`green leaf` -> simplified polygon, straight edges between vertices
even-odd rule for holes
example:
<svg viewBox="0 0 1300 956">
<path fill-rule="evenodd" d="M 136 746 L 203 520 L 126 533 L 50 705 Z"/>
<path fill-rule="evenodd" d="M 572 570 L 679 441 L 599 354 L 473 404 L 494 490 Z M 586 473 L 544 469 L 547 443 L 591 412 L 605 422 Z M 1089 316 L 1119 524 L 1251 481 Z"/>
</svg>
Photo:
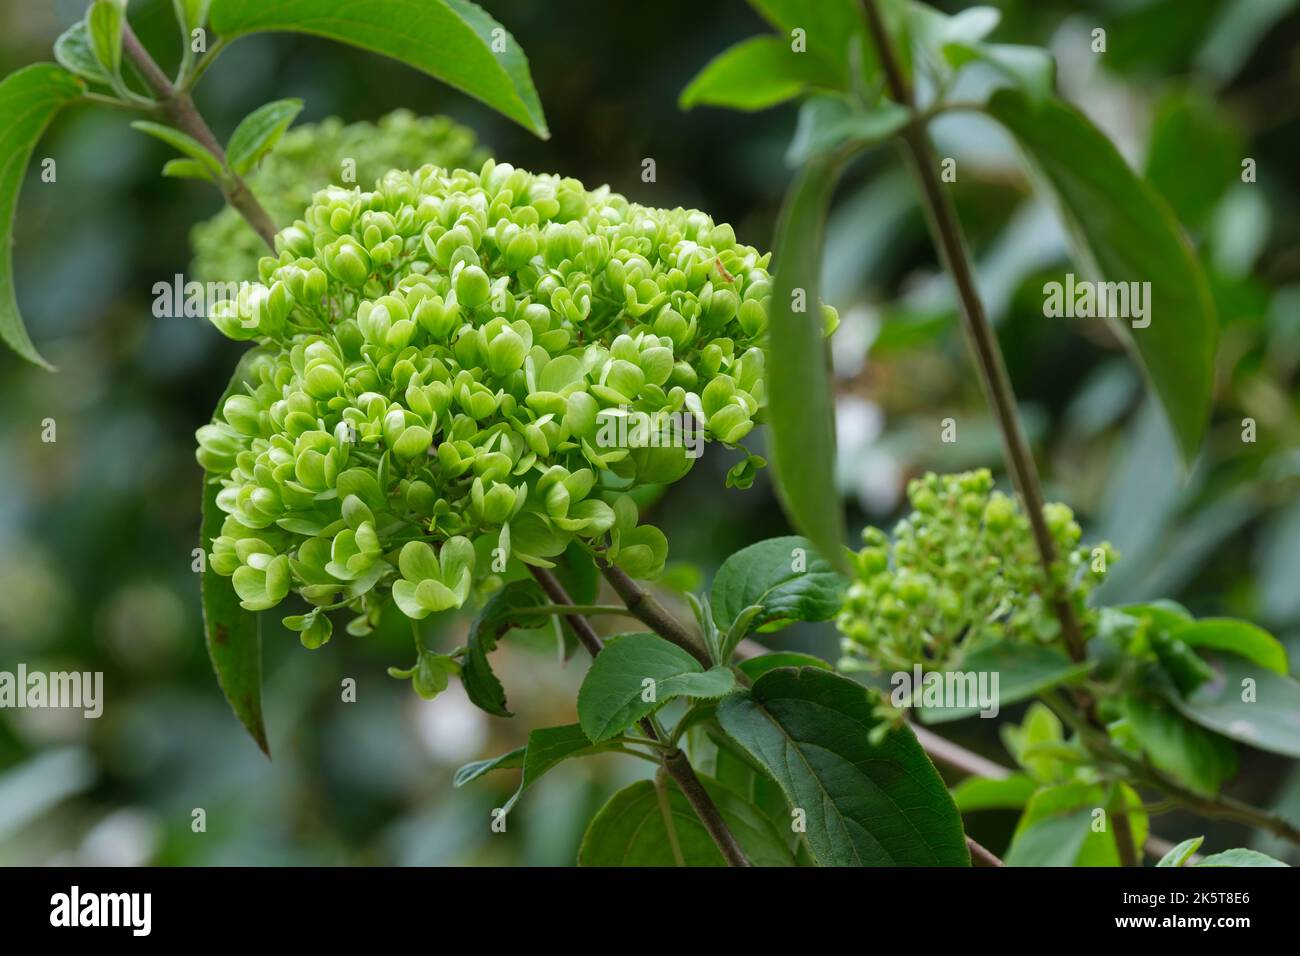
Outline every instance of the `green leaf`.
<svg viewBox="0 0 1300 956">
<path fill-rule="evenodd" d="M 1289 865 L 1257 851 L 1241 848 L 1237 848 L 1206 856 L 1192 866 L 1199 867 L 1289 867 Z"/>
<path fill-rule="evenodd" d="M 777 229 L 774 286 L 771 304 L 768 375 L 770 426 L 774 470 L 783 504 L 793 523 L 838 570 L 848 571 L 842 552 L 845 538 L 844 516 L 835 480 L 834 410 L 819 295 L 825 216 L 842 165 L 833 158 L 817 158 L 798 174 L 786 200 Z M 796 311 L 795 292 L 802 293 L 802 311 Z"/>
<path fill-rule="evenodd" d="M 747 111 L 762 110 L 793 98 L 811 86 L 835 86 L 837 77 L 821 60 L 792 51 L 789 41 L 773 36 L 758 36 L 738 43 L 711 60 L 680 94 L 679 107 L 685 110 L 701 104 Z"/>
<path fill-rule="evenodd" d="M 580 866 L 614 867 L 725 866 L 725 861 L 679 788 L 669 779 L 664 779 L 660 790 L 652 780 L 639 781 L 617 792 L 596 814 L 585 833 L 579 853 Z M 749 860 L 756 866 L 793 866 L 795 861 L 780 834 L 766 817 L 743 798 L 705 776 L 699 778 Z"/>
<path fill-rule="evenodd" d="M 1278 674 L 1287 675 L 1289 671 L 1288 659 L 1285 647 L 1267 631 L 1249 622 L 1226 618 L 1207 618 L 1176 628 L 1170 632 L 1171 636 L 1192 647 L 1200 647 L 1228 652 L 1256 663 Z"/>
<path fill-rule="evenodd" d="M 529 626 L 536 625 L 535 617 L 517 614 L 522 609 L 536 607 L 544 602 L 534 583 L 528 579 L 511 582 L 489 599 L 471 626 L 467 640 L 467 649 L 462 661 L 461 681 L 467 695 L 474 704 L 489 714 L 502 717 L 513 716 L 506 706 L 506 695 L 488 660 L 488 654 L 495 649 L 498 640 L 503 633 L 518 624 Z"/>
<path fill-rule="evenodd" d="M 0 237 L 3 241 L 3 250 L 0 254 L 0 336 L 19 356 L 50 371 L 54 369 L 36 350 L 25 328 L 18 307 L 13 276 L 12 245 L 13 224 L 19 195 L 28 162 L 41 136 L 57 112 L 82 94 L 84 87 L 77 78 L 54 64 L 40 63 L 20 69 L 0 81 Z"/>
<path fill-rule="evenodd" d="M 475 780 L 493 770 L 516 768 L 523 766 L 527 748 L 527 744 L 493 758 L 473 761 L 458 768 L 453 777 L 453 787 L 459 788 Z"/>
<path fill-rule="evenodd" d="M 1165 698 L 1181 713 L 1191 721 L 1231 739 L 1264 750 L 1300 759 L 1300 683 L 1238 656 L 1230 654 L 1204 655 L 1215 675 L 1185 698 L 1171 687 L 1164 689 Z"/>
<path fill-rule="evenodd" d="M 96 60 L 108 77 L 120 76 L 123 31 L 125 23 L 125 0 L 95 0 L 87 10 L 86 19 L 90 47 Z"/>
<path fill-rule="evenodd" d="M 56 40 L 53 50 L 56 60 L 69 71 L 89 81 L 105 85 L 110 85 L 110 78 L 98 61 L 91 47 L 89 30 L 84 19 L 72 25 Z"/>
<path fill-rule="evenodd" d="M 1056 65 L 1047 50 L 1036 47 L 982 42 L 998 24 L 1002 16 L 997 9 L 986 6 L 968 8 L 953 16 L 946 15 L 922 3 L 911 3 L 913 40 L 918 48 L 917 52 L 936 70 L 950 82 L 952 75 L 970 63 L 985 63 L 1000 73 L 1032 98 L 1039 100 L 1052 94 Z"/>
<path fill-rule="evenodd" d="M 908 727 L 889 732 L 878 745 L 869 736 L 879 722 L 870 693 L 863 686 L 817 667 L 773 669 L 750 688 L 724 700 L 717 709 L 720 727 L 776 780 L 792 808 L 805 810 L 807 842 L 821 865 L 970 865 L 958 811 L 943 782 Z"/>
<path fill-rule="evenodd" d="M 1114 322 L 1133 347 L 1172 427 L 1185 461 L 1194 458 L 1207 424 L 1213 384 L 1213 362 L 1217 341 L 1217 319 L 1206 279 L 1193 252 L 1163 198 L 1132 171 L 1113 144 L 1077 109 L 1053 97 L 1037 103 L 1015 90 L 995 92 L 986 109 L 1012 133 L 1056 194 L 1078 261 L 1091 280 L 1115 283 L 1150 282 L 1145 328 L 1132 328 L 1128 320 Z"/>
<path fill-rule="evenodd" d="M 611 638 L 593 662 L 580 688 L 577 704 L 580 724 L 592 742 L 600 742 L 615 736 L 671 699 L 682 696 L 712 698 L 723 696 L 735 687 L 734 673 L 727 667 L 714 667 L 707 670 L 689 653 L 654 633 L 632 633 Z"/>
<path fill-rule="evenodd" d="M 912 115 L 907 109 L 885 99 L 866 110 L 843 96 L 829 94 L 809 98 L 800 109 L 796 130 L 786 156 L 787 163 L 792 166 L 800 166 L 817 157 L 827 155 L 841 149 L 858 149 L 888 139 L 907 125 Z"/>
<path fill-rule="evenodd" d="M 517 42 L 493 17 L 468 0 L 331 0 L 212 0 L 211 25 L 226 41 L 257 32 L 288 31 L 320 36 L 397 59 L 476 98 L 544 139 L 550 137 L 524 53 Z"/>
<path fill-rule="evenodd" d="M 203 180 L 211 182 L 213 178 L 211 172 L 204 164 L 192 159 L 175 159 L 167 161 L 162 170 L 162 176 L 174 178 Z"/>
<path fill-rule="evenodd" d="M 615 749 L 614 743 L 593 744 L 578 724 L 560 726 L 531 731 L 526 745 L 491 759 L 471 762 L 458 769 L 453 779 L 453 786 L 460 787 L 493 770 L 523 767 L 520 785 L 503 808 L 507 814 L 526 789 L 535 783 L 553 767 L 570 758 L 605 752 Z"/>
<path fill-rule="evenodd" d="M 997 705 L 999 709 L 1034 696 L 1053 687 L 1079 680 L 1091 670 L 1093 664 L 1089 662 L 1075 663 L 1061 651 L 1048 646 L 1010 641 L 998 641 L 986 644 L 967 653 L 954 671 L 966 675 L 998 674 Z M 917 708 L 921 723 L 929 725 L 961 719 L 980 713 L 981 709 L 977 701 L 963 706 L 932 707 L 924 706 Z M 924 701 L 924 696 L 917 696 L 917 700 Z"/>
<path fill-rule="evenodd" d="M 231 708 L 265 754 L 270 755 L 263 715 L 261 690 L 262 672 L 261 616 L 242 607 L 230 577 L 222 576 L 205 564 L 201 585 L 205 640 L 221 688 Z M 219 483 L 205 479 L 202 509 L 201 545 L 206 555 L 211 555 L 213 539 L 220 534 L 226 515 L 217 505 L 216 500 L 221 488 Z M 217 410 L 250 379 L 252 365 L 263 353 L 258 349 L 250 349 L 241 359 L 224 393 L 216 404 Z"/>
<path fill-rule="evenodd" d="M 758 542 L 730 555 L 722 564 L 712 582 L 710 600 L 713 619 L 721 632 L 727 632 L 746 609 L 756 607 L 760 609 L 749 622 L 749 631 L 769 626 L 773 629 L 792 621 L 819 621 L 831 619 L 839 612 L 849 582 L 820 555 L 809 540 L 798 536 L 786 536 Z"/>
<path fill-rule="evenodd" d="M 1004 861 L 1009 866 L 1118 866 L 1120 862 L 1108 806 L 1112 803 L 1102 785 L 1072 782 L 1039 790 L 1030 801 L 1019 823 Z M 1121 785 L 1127 807 L 1135 854 L 1139 854 L 1147 835 L 1148 819 L 1141 806 L 1141 799 L 1131 788 Z M 1093 828 L 1098 820 L 1105 820 L 1105 828 L 1100 830 Z M 1107 810 L 1104 817 L 1097 814 L 1097 810 Z"/>
<path fill-rule="evenodd" d="M 196 140 L 187 134 L 171 127 L 149 121 L 135 121 L 130 124 L 134 129 L 161 140 L 202 165 L 215 180 L 221 178 L 224 173 L 222 167 L 215 157 Z"/>
<path fill-rule="evenodd" d="M 830 663 L 811 655 L 795 652 L 778 652 L 758 656 L 739 662 L 737 666 L 751 681 L 755 681 L 769 671 L 782 667 L 814 667 L 826 670 L 834 670 Z"/>
<path fill-rule="evenodd" d="M 243 119 L 232 134 L 226 149 L 228 164 L 235 173 L 242 176 L 255 166 L 259 159 L 272 149 L 300 112 L 303 106 L 302 99 L 291 98 L 270 102 L 256 109 Z"/>
<path fill-rule="evenodd" d="M 831 69 L 841 85 L 846 85 L 849 79 L 852 46 L 856 46 L 860 55 L 870 57 L 874 66 L 873 46 L 865 39 L 866 28 L 858 0 L 817 0 L 811 3 L 806 0 L 749 0 L 750 4 L 781 33 L 781 39 L 788 47 L 793 43 L 792 30 L 802 30 L 807 51 L 796 55 L 814 57 Z"/>
<path fill-rule="evenodd" d="M 192 30 L 203 25 L 206 21 L 211 0 L 174 0 L 174 8 L 177 19 L 187 44 Z"/>
<path fill-rule="evenodd" d="M 1001 779 L 970 777 L 962 781 L 952 789 L 952 795 L 959 810 L 963 814 L 975 811 L 994 809 L 1023 809 L 1038 789 L 1038 784 L 1025 774 L 1014 774 Z"/>
<path fill-rule="evenodd" d="M 1237 753 L 1230 741 L 1189 721 L 1160 699 L 1141 694 L 1134 694 L 1124 699 L 1124 710 L 1133 734 L 1155 766 L 1179 779 L 1198 792 L 1208 794 L 1217 793 L 1222 784 L 1233 777 L 1237 770 Z"/>
<path fill-rule="evenodd" d="M 1182 841 L 1165 854 L 1157 863 L 1156 867 L 1181 867 L 1186 865 L 1189 858 L 1193 856 L 1203 843 L 1205 837 L 1200 836 Z"/>
</svg>

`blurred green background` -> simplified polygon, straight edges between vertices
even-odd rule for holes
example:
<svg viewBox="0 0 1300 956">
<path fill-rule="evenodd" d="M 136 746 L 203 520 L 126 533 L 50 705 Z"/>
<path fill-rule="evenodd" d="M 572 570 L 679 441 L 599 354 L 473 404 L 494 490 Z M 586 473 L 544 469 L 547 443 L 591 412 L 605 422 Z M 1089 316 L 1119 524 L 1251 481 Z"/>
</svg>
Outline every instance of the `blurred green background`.
<svg viewBox="0 0 1300 956">
<path fill-rule="evenodd" d="M 494 657 L 517 717 L 505 721 L 476 712 L 456 687 L 426 703 L 384 670 L 410 661 L 408 633 L 337 638 L 317 653 L 268 623 L 265 694 L 274 762 L 265 760 L 224 706 L 204 650 L 191 550 L 197 545 L 200 471 L 193 458 L 193 429 L 206 422 L 240 351 L 201 319 L 153 317 L 153 284 L 190 271 L 189 229 L 221 208 L 209 186 L 159 178 L 167 148 L 128 129 L 126 115 L 81 107 L 60 117 L 35 154 L 57 161 L 56 183 L 30 176 L 19 205 L 15 258 L 19 296 L 34 342 L 60 369 L 53 376 L 0 353 L 0 669 L 104 671 L 106 706 L 99 721 L 61 710 L 0 710 L 0 863 L 209 864 L 570 864 L 590 813 L 643 765 L 606 757 L 564 764 L 528 793 L 502 834 L 490 833 L 490 814 L 516 786 L 511 770 L 453 790 L 450 775 L 460 763 L 520 745 L 530 728 L 569 722 L 584 663 L 508 640 Z M 1186 474 L 1133 365 L 1099 322 L 1043 319 L 1042 286 L 1069 270 L 1057 221 L 1025 180 L 1010 145 L 989 122 L 948 116 L 933 128 L 940 155 L 959 159 L 954 191 L 1051 497 L 1071 504 L 1092 536 L 1110 539 L 1123 555 L 1102 599 L 1177 598 L 1197 613 L 1246 616 L 1274 630 L 1300 661 L 1300 215 L 1300 11 L 1296 0 L 1003 0 L 999 40 L 1045 44 L 1058 55 L 1060 90 L 1104 128 L 1174 206 L 1208 267 L 1222 323 L 1214 421 L 1201 457 Z M 603 0 L 483 0 L 525 48 L 553 136 L 543 143 L 457 92 L 391 61 L 308 37 L 258 36 L 236 42 L 205 77 L 196 100 L 220 139 L 261 102 L 294 95 L 307 102 L 301 120 L 374 121 L 397 107 L 463 122 L 498 160 L 610 186 L 645 204 L 698 206 L 765 249 L 789 174 L 782 158 L 795 122 L 791 107 L 747 116 L 708 108 L 680 114 L 676 96 L 701 65 L 732 42 L 766 29 L 743 0 L 610 3 Z M 840 478 L 854 527 L 893 522 L 907 478 L 928 469 L 999 468 L 999 449 L 906 173 L 886 149 L 860 159 L 842 189 L 828 229 L 825 294 L 844 320 L 833 344 L 839 394 Z M 702 580 L 735 548 L 788 530 L 766 472 L 744 493 L 722 487 L 732 456 L 709 454 L 649 515 L 670 536 L 674 583 Z M 83 13 L 84 0 L 1 1 L 0 69 L 50 59 L 50 43 Z M 1300 780 L 1286 761 L 1251 753 L 1231 791 L 1300 819 Z M 168 66 L 180 52 L 170 2 L 131 0 L 131 20 L 147 46 Z M 1208 832 L 1207 848 L 1247 843 L 1279 855 L 1287 851 L 1233 827 L 1172 814 L 1153 818 L 1153 831 L 1172 839 Z M 830 624 L 781 634 L 778 643 L 835 657 L 838 641 Z M 991 722 L 971 721 L 944 730 L 1006 764 Z M 1014 814 L 972 817 L 973 836 L 1003 846 Z M 958 443 L 939 442 L 944 417 L 958 419 Z M 1241 183 L 1241 158 L 1256 159 L 1258 182 Z M 1107 52 L 1089 51 L 1091 30 L 1107 29 Z M 357 702 L 340 701 L 340 681 L 357 680 Z M 446 650 L 458 643 L 464 620 L 447 623 Z M 656 160 L 656 182 L 641 181 L 642 159 Z M 1257 422 L 1257 442 L 1242 443 L 1245 417 Z M 53 418 L 58 441 L 42 442 L 42 421 Z M 191 830 L 194 809 L 206 811 L 206 833 Z"/>
</svg>

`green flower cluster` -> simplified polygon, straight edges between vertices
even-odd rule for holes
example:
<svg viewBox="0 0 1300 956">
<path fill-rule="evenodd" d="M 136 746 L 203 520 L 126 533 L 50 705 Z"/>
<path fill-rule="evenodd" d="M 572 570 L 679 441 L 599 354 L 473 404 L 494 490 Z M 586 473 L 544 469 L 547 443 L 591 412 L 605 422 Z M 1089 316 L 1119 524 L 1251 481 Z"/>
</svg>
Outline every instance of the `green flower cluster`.
<svg viewBox="0 0 1300 956">
<path fill-rule="evenodd" d="M 397 110 L 380 118 L 377 123 L 361 122 L 345 125 L 336 117 L 290 129 L 246 180 L 275 223 L 292 222 L 311 202 L 314 192 L 331 184 L 344 185 L 344 161 L 354 162 L 352 183 L 372 183 L 388 169 L 414 169 L 428 162 L 447 168 L 478 168 L 487 159 L 487 152 L 478 146 L 474 132 L 446 117 L 419 117 L 406 110 Z M 267 247 L 236 210 L 229 207 L 192 229 L 191 242 L 195 255 L 191 271 L 199 281 L 241 281 L 257 274 L 257 264 Z"/>
<path fill-rule="evenodd" d="M 212 547 L 211 568 L 229 576 L 246 608 L 265 610 L 294 590 L 319 609 L 349 605 L 363 614 L 349 628 L 364 634 L 389 594 L 410 618 L 464 605 L 472 590 L 493 590 L 520 563 L 547 566 L 575 540 L 639 577 L 654 577 L 663 567 L 668 543 L 658 528 L 640 524 L 631 489 L 676 481 L 694 464 L 683 436 L 735 445 L 765 412 L 764 346 L 771 284 L 764 256 L 700 211 L 641 207 L 604 188 L 588 191 L 576 180 L 533 174 L 489 160 L 478 173 L 430 166 L 385 175 L 372 192 L 332 187 L 318 193 L 303 217 L 277 237 L 278 256 L 259 261 L 260 279 L 212 310 L 210 320 L 228 337 L 260 343 L 248 364 L 247 386 L 226 400 L 212 423 L 198 430 L 198 461 L 222 485 L 217 504 L 228 516 Z M 311 645 L 322 643 L 320 614 L 292 618 Z"/>
<path fill-rule="evenodd" d="M 1043 512 L 1058 554 L 1049 588 L 1028 520 L 1013 499 L 993 489 L 993 479 L 987 470 L 954 475 L 928 474 L 909 483 L 908 495 L 913 511 L 894 528 L 892 540 L 876 527 L 863 532 L 865 547 L 854 556 L 855 577 L 838 618 L 846 669 L 900 671 L 919 663 L 926 670 L 957 666 L 960 650 L 970 642 L 999 639 L 1052 644 L 1061 641 L 1060 625 L 1051 605 L 1051 594 L 1059 594 L 1072 603 L 1088 637 L 1096 631 L 1097 613 L 1086 606 L 1089 594 L 1102 580 L 1115 554 L 1107 543 L 1090 549 L 1080 545 L 1081 530 L 1068 506 L 1049 502 Z"/>
</svg>

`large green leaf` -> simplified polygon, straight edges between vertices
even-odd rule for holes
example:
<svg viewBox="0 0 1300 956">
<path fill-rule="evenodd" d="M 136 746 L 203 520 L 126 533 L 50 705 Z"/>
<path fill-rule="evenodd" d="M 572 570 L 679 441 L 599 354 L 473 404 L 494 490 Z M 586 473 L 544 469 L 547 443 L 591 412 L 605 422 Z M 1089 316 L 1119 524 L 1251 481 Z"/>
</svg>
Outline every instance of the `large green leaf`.
<svg viewBox="0 0 1300 956">
<path fill-rule="evenodd" d="M 725 861 L 680 789 L 669 779 L 659 789 L 654 782 L 645 779 L 618 791 L 593 818 L 584 836 L 579 854 L 579 865 L 651 867 L 680 866 L 725 866 Z M 699 778 L 750 862 L 757 866 L 793 866 L 795 860 L 771 821 L 744 798 L 703 775 Z"/>
<path fill-rule="evenodd" d="M 20 69 L 0 82 L 0 240 L 4 247 L 0 255 L 0 337 L 20 356 L 47 369 L 53 368 L 35 349 L 24 326 L 18 307 L 13 276 L 12 249 L 12 230 L 18 198 L 29 159 L 40 137 L 58 111 L 81 95 L 84 87 L 76 77 L 54 64 L 42 63 Z"/>
<path fill-rule="evenodd" d="M 718 720 L 724 731 L 745 749 L 779 784 L 791 807 L 805 811 L 807 842 L 821 865 L 970 865 L 958 811 L 943 782 L 910 729 L 904 726 L 887 734 L 877 745 L 869 737 L 879 721 L 871 694 L 863 686 L 820 668 L 783 668 L 768 672 L 749 689 L 727 698 L 718 707 Z"/>
<path fill-rule="evenodd" d="M 1232 654 L 1206 654 L 1205 658 L 1214 672 L 1214 676 L 1185 698 L 1171 687 L 1164 690 L 1167 700 L 1189 720 L 1229 738 L 1265 750 L 1300 759 L 1300 683 L 1253 662 Z"/>
<path fill-rule="evenodd" d="M 1158 697 L 1136 694 L 1125 698 L 1124 709 L 1132 732 L 1154 765 L 1179 779 L 1198 792 L 1209 794 L 1217 793 L 1222 784 L 1234 776 L 1237 769 L 1237 755 L 1232 743 L 1220 735 L 1191 722 Z"/>
<path fill-rule="evenodd" d="M 671 699 L 683 696 L 713 698 L 728 694 L 735 685 L 734 674 L 726 667 L 705 668 L 690 654 L 654 633 L 632 633 L 611 638 L 593 662 L 579 691 L 577 705 L 580 724 L 591 741 L 599 742 L 615 736 Z"/>
<path fill-rule="evenodd" d="M 859 57 L 865 70 L 875 67 L 874 48 L 866 39 L 866 28 L 859 0 L 749 0 L 750 4 L 781 33 L 782 42 L 789 46 L 794 39 L 793 31 L 800 30 L 806 43 L 806 51 L 797 55 L 816 58 L 834 71 L 842 84 L 847 84 L 853 57 Z"/>
<path fill-rule="evenodd" d="M 712 615 L 719 630 L 725 634 L 748 608 L 760 608 L 748 621 L 749 629 L 756 630 L 768 625 L 779 626 L 790 621 L 820 621 L 832 619 L 840 609 L 849 583 L 814 548 L 811 542 L 799 536 L 787 536 L 762 541 L 734 553 L 723 562 L 712 582 L 710 596 Z"/>
<path fill-rule="evenodd" d="M 1206 618 L 1171 630 L 1170 635 L 1191 647 L 1198 647 L 1227 652 L 1254 662 L 1283 676 L 1288 673 L 1288 659 L 1285 647 L 1270 633 L 1249 622 L 1226 618 Z"/>
<path fill-rule="evenodd" d="M 1072 782 L 1039 790 L 1030 801 L 1018 825 L 1004 862 L 1010 866 L 1054 866 L 1113 867 L 1121 864 L 1111 814 L 1098 814 L 1097 810 L 1108 810 L 1110 801 L 1104 788 L 1098 784 Z M 1139 855 L 1147 834 L 1148 816 L 1142 808 L 1140 796 L 1128 787 L 1122 787 L 1135 853 Z M 1098 829 L 1099 821 L 1104 821 L 1104 828 Z"/>
<path fill-rule="evenodd" d="M 1023 774 L 1013 774 L 1001 779 L 968 777 L 952 789 L 952 795 L 958 808 L 963 814 L 975 811 L 994 809 L 1023 809 L 1038 789 L 1038 783 Z"/>
<path fill-rule="evenodd" d="M 786 652 L 782 651 L 758 656 L 741 661 L 736 666 L 753 682 L 769 671 L 782 667 L 814 667 L 826 670 L 833 670 L 832 665 L 824 660 L 811 655 L 798 652 Z"/>
<path fill-rule="evenodd" d="M 263 716 L 261 691 L 262 669 L 262 648 L 260 614 L 243 609 L 230 578 L 221 575 L 205 564 L 201 585 L 205 640 L 221 688 L 231 708 L 263 751 L 270 756 Z M 205 477 L 202 511 L 201 547 L 210 555 L 214 538 L 219 535 L 226 515 L 216 504 L 221 485 Z M 256 348 L 244 354 L 215 408 L 221 409 L 227 399 L 250 380 L 252 366 L 263 353 Z"/>
<path fill-rule="evenodd" d="M 825 218 L 842 163 L 835 155 L 818 156 L 797 174 L 782 211 L 775 242 L 775 274 L 771 307 L 768 373 L 771 438 L 774 468 L 783 503 L 794 524 L 837 569 L 847 569 L 842 553 L 845 536 L 844 516 L 835 480 L 834 410 L 819 293 Z M 796 311 L 796 294 L 803 309 Z"/>
<path fill-rule="evenodd" d="M 1016 90 L 1000 90 L 991 97 L 986 110 L 1012 133 L 1055 193 L 1079 263 L 1093 281 L 1150 283 L 1146 328 L 1133 328 L 1127 319 L 1114 323 L 1136 350 L 1147 377 L 1159 398 L 1186 461 L 1194 457 L 1206 429 L 1213 385 L 1213 360 L 1217 343 L 1217 319 L 1206 279 L 1174 216 L 1158 193 L 1131 170 L 1114 145 L 1077 109 L 1051 96 L 1036 102 Z"/>
<path fill-rule="evenodd" d="M 257 32 L 284 31 L 312 34 L 359 47 L 400 60 L 476 98 L 545 139 L 549 134 L 522 48 L 493 17 L 468 0 L 213 0 L 210 17 L 213 29 L 225 40 Z"/>
<path fill-rule="evenodd" d="M 758 36 L 741 42 L 724 51 L 707 64 L 680 94 L 679 105 L 683 110 L 699 105 L 709 105 L 749 111 L 764 109 L 795 97 L 811 86 L 835 86 L 835 73 L 820 60 L 792 51 L 789 41 L 773 36 Z"/>
<path fill-rule="evenodd" d="M 971 651 L 963 659 L 956 672 L 966 675 L 974 674 L 978 683 L 980 675 L 997 675 L 998 683 L 996 698 L 999 709 L 1034 696 L 1052 687 L 1078 680 L 1087 674 L 1093 665 L 1087 662 L 1075 663 L 1061 651 L 1046 646 L 1008 641 L 999 641 Z M 973 701 L 963 706 L 918 706 L 918 716 L 922 723 L 929 725 L 961 719 L 980 713 L 981 707 Z M 916 699 L 923 703 L 925 699 L 922 692 Z M 991 691 L 991 679 L 987 686 Z M 962 689 L 968 689 L 969 681 Z"/>
</svg>

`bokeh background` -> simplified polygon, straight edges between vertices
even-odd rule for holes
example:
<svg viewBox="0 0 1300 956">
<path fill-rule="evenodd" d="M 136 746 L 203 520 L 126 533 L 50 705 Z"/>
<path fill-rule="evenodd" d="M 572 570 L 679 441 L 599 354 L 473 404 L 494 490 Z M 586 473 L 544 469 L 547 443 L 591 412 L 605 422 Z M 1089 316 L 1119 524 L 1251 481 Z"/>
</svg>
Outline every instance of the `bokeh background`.
<svg viewBox="0 0 1300 956">
<path fill-rule="evenodd" d="M 240 351 L 202 320 L 152 316 L 152 285 L 190 271 L 189 230 L 218 211 L 221 198 L 207 185 L 159 178 L 167 148 L 128 129 L 126 115 L 82 107 L 60 117 L 35 154 L 57 160 L 55 184 L 30 177 L 20 202 L 15 253 L 19 297 L 34 341 L 61 370 L 53 376 L 0 353 L 0 669 L 104 671 L 106 707 L 98 721 L 60 710 L 0 710 L 0 864 L 571 864 L 587 818 L 615 787 L 644 772 L 638 762 L 598 757 L 561 766 L 527 794 L 502 835 L 489 832 L 489 815 L 516 786 L 511 770 L 453 790 L 450 775 L 460 763 L 518 746 L 530 728 L 570 722 L 583 661 L 561 665 L 553 651 L 507 640 L 494 658 L 518 717 L 502 721 L 474 711 L 456 687 L 426 703 L 384 669 L 409 664 L 409 634 L 342 635 L 313 653 L 276 625 L 266 628 L 266 697 L 273 763 L 263 757 L 224 706 L 204 650 L 191 553 L 197 542 L 200 471 L 193 458 L 193 431 L 208 418 Z M 1213 424 L 1200 459 L 1186 473 L 1133 365 L 1099 322 L 1043 319 L 1041 286 L 1068 271 L 1061 231 L 992 124 L 953 115 L 935 126 L 940 155 L 957 157 L 961 174 L 953 189 L 1051 497 L 1074 506 L 1091 537 L 1108 538 L 1124 554 L 1102 599 L 1177 598 L 1198 613 L 1243 615 L 1272 629 L 1300 660 L 1300 208 L 1300 4 L 1293 0 L 1001 0 L 1000 40 L 1046 44 L 1058 55 L 1060 90 L 1111 135 L 1173 205 L 1205 259 L 1223 323 Z M 307 102 L 301 120 L 375 120 L 394 109 L 454 117 L 502 161 L 609 185 L 646 204 L 697 206 L 734 225 L 742 241 L 766 248 L 789 172 L 783 157 L 795 121 L 792 107 L 751 115 L 676 108 L 678 92 L 712 54 L 766 27 L 743 1 L 483 0 L 524 46 L 554 136 L 543 143 L 457 92 L 391 61 L 309 37 L 259 36 L 236 42 L 206 75 L 196 99 L 220 138 L 261 102 L 294 95 Z M 844 319 L 834 341 L 840 428 L 839 476 L 854 527 L 893 522 L 907 478 L 929 469 L 999 468 L 999 449 L 907 176 L 890 149 L 860 159 L 843 186 L 828 230 L 825 293 Z M 739 546 L 789 531 L 766 472 L 748 492 L 723 488 L 729 457 L 709 454 L 651 512 L 671 541 L 671 584 L 690 588 Z M 0 70 L 48 59 L 54 37 L 83 14 L 84 0 L 0 1 Z M 1250 753 L 1232 792 L 1300 819 L 1300 779 L 1283 760 Z M 1153 831 L 1172 839 L 1208 832 L 1207 847 L 1247 844 L 1281 855 L 1287 851 L 1238 828 L 1172 814 L 1153 817 Z M 174 64 L 180 45 L 168 2 L 131 0 L 132 24 L 161 62 Z M 973 721 L 943 729 L 1002 763 L 1010 762 L 989 722 Z M 830 624 L 781 634 L 775 641 L 835 658 L 838 641 Z M 993 812 L 973 819 L 975 837 L 1004 847 L 1015 815 Z M 939 421 L 958 418 L 958 443 L 939 442 Z M 1107 29 L 1107 53 L 1089 51 L 1090 30 Z M 1258 182 L 1240 182 L 1241 158 L 1257 160 Z M 357 702 L 339 700 L 344 677 L 357 680 Z M 1241 442 L 1243 417 L 1257 421 L 1257 442 Z M 656 182 L 641 181 L 642 159 L 656 160 Z M 206 833 L 191 831 L 194 808 L 206 811 Z M 41 441 L 44 419 L 56 420 L 57 441 Z M 465 622 L 450 621 L 444 641 L 453 647 Z"/>
</svg>

